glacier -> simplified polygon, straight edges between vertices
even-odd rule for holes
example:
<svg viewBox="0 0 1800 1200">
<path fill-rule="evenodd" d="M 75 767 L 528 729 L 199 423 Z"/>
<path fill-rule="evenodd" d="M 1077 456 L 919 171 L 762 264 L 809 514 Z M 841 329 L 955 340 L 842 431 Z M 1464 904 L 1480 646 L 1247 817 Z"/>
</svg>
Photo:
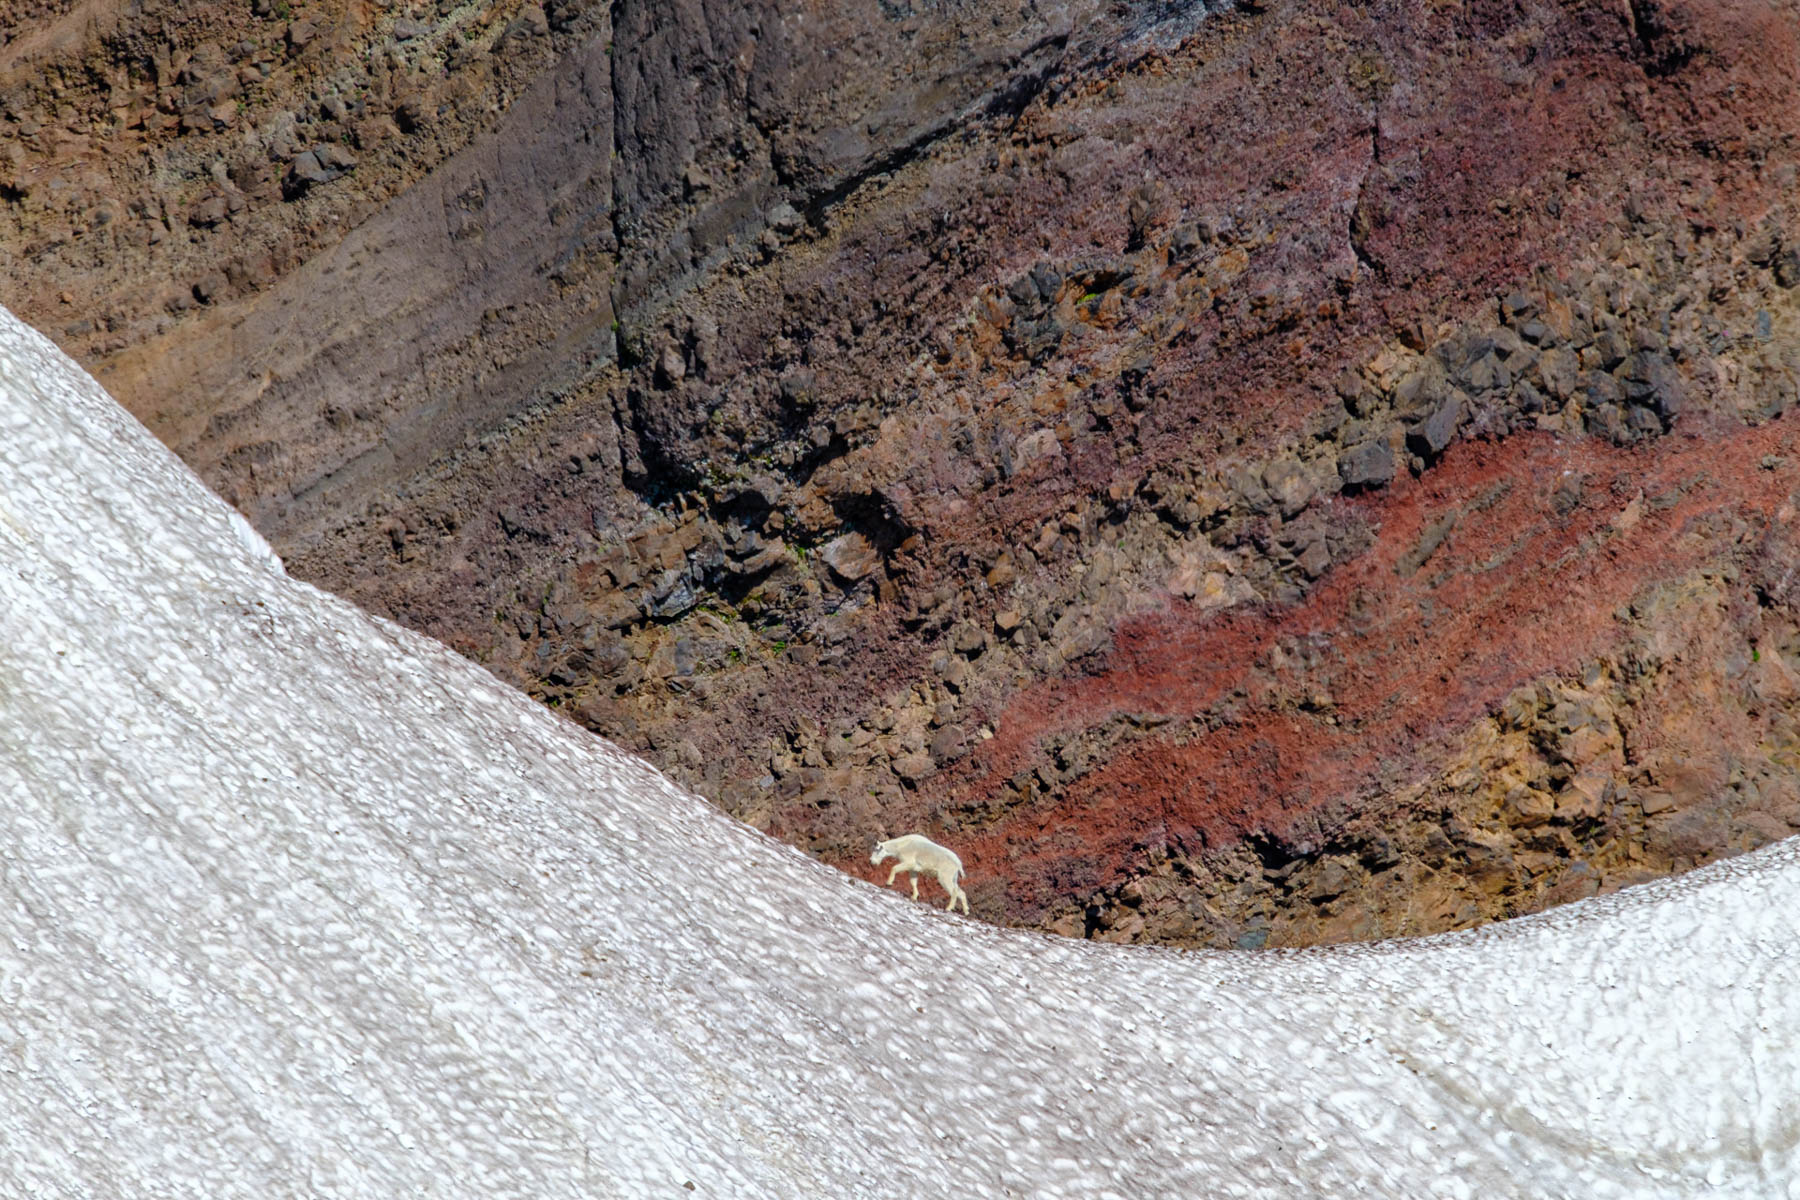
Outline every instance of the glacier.
<svg viewBox="0 0 1800 1200">
<path fill-rule="evenodd" d="M 1466 934 L 1302 952 L 1198 953 L 1092 944 L 985 926 L 847 877 L 742 825 L 439 645 L 287 576 L 261 537 L 50 343 L 0 308 L 0 1195 L 24 1197 L 1283 1197 L 1800 1197 L 1800 845 L 1795 839 L 1682 876 Z"/>
</svg>

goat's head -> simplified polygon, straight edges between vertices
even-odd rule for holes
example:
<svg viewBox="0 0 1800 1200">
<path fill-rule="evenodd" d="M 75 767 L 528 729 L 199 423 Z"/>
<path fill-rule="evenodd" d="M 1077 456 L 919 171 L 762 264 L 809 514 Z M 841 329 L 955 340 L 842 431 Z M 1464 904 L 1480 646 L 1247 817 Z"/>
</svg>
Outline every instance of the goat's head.
<svg viewBox="0 0 1800 1200">
<path fill-rule="evenodd" d="M 881 842 L 875 846 L 870 860 L 872 864 L 879 864 L 887 858 L 895 856 L 889 848 L 887 842 Z"/>
</svg>

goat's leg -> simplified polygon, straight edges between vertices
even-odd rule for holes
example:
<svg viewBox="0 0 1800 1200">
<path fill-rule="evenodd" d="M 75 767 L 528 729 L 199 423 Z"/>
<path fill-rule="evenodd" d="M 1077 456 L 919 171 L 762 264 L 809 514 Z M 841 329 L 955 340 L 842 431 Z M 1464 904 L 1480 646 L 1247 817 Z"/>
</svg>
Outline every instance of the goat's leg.
<svg viewBox="0 0 1800 1200">
<path fill-rule="evenodd" d="M 901 868 L 897 862 L 890 872 L 890 875 L 887 883 L 890 887 Z"/>
<path fill-rule="evenodd" d="M 958 885 L 957 881 L 958 877 L 955 872 L 945 874 L 939 874 L 937 878 L 949 897 L 946 906 L 946 911 L 953 911 L 960 901 L 964 912 L 968 913 L 968 905 L 966 896 Z"/>
<path fill-rule="evenodd" d="M 912 897 L 915 901 L 919 899 L 918 886 L 918 875 L 915 871 L 910 877 L 912 882 Z"/>
</svg>

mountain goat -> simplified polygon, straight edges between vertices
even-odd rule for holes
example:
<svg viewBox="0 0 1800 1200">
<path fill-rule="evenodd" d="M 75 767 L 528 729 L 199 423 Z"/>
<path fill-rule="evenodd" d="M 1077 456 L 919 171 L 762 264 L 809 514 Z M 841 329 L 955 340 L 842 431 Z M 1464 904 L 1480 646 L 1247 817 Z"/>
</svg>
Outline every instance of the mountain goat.
<svg viewBox="0 0 1800 1200">
<path fill-rule="evenodd" d="M 965 915 L 969 912 L 968 900 L 957 882 L 963 873 L 963 865 L 955 853 L 921 835 L 910 834 L 879 843 L 875 846 L 870 862 L 877 865 L 889 858 L 897 859 L 887 881 L 890 886 L 900 871 L 908 871 L 912 877 L 912 898 L 918 900 L 918 875 L 923 872 L 934 875 L 949 895 L 947 911 L 953 911 L 959 902 Z"/>
</svg>

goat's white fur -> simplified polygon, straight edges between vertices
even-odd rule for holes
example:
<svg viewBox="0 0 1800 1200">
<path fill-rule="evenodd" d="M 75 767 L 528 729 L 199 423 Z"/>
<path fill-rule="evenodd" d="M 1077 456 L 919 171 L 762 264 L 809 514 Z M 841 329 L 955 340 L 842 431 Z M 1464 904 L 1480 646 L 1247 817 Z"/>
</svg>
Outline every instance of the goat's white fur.
<svg viewBox="0 0 1800 1200">
<path fill-rule="evenodd" d="M 921 872 L 934 875 L 950 896 L 945 909 L 953 911 L 959 902 L 965 915 L 969 912 L 968 900 L 957 882 L 964 870 L 960 859 L 954 852 L 919 834 L 910 834 L 877 843 L 871 857 L 871 864 L 878 864 L 889 858 L 898 859 L 886 882 L 891 885 L 899 871 L 905 870 L 912 876 L 912 898 L 918 900 L 918 877 Z"/>
</svg>

